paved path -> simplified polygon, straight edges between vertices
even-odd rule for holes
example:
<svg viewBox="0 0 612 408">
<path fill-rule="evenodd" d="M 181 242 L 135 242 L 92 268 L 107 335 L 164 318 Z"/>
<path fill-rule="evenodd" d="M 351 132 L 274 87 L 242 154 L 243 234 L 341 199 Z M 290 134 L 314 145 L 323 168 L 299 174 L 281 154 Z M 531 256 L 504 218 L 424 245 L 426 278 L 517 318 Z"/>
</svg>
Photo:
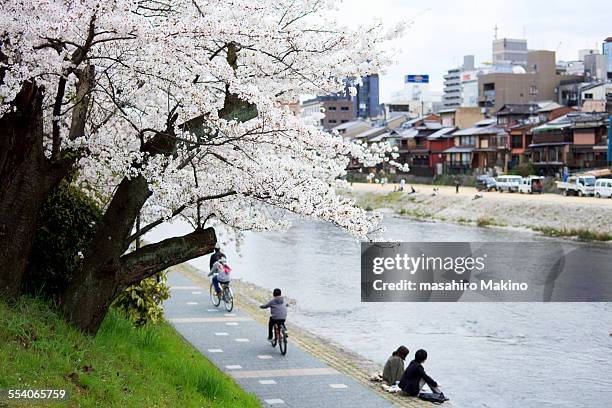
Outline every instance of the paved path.
<svg viewBox="0 0 612 408">
<path fill-rule="evenodd" d="M 211 305 L 207 287 L 203 288 L 184 275 L 174 272 L 167 275 L 171 289 L 171 298 L 164 303 L 166 317 L 179 333 L 222 370 L 234 378 L 243 389 L 256 395 L 264 406 L 311 408 L 331 407 L 338 408 L 379 408 L 394 407 L 391 403 L 347 376 L 330 367 L 310 354 L 303 351 L 292 343 L 290 333 L 287 356 L 282 356 L 278 348 L 272 348 L 266 340 L 268 328 L 254 320 L 247 314 L 235 309 L 232 313 L 226 313 L 222 303 L 218 309 Z"/>
</svg>

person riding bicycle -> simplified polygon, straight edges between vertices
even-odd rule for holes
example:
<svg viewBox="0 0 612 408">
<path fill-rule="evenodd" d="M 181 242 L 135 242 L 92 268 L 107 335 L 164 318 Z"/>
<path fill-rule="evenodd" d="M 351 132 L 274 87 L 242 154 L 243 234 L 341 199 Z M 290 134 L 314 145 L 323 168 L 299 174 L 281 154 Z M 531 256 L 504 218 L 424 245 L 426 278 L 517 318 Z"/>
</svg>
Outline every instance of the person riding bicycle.
<svg viewBox="0 0 612 408">
<path fill-rule="evenodd" d="M 227 263 L 225 255 L 221 254 L 218 260 L 214 263 L 208 276 L 213 275 L 212 282 L 214 286 L 217 296 L 221 298 L 222 292 L 220 284 L 224 284 L 229 283 L 231 279 L 230 275 L 231 269 Z"/>
<path fill-rule="evenodd" d="M 281 296 L 281 289 L 277 288 L 273 290 L 273 298 L 269 302 L 265 304 L 259 307 L 263 309 L 271 308 L 271 315 L 269 320 L 268 329 L 268 340 L 271 341 L 273 328 L 275 324 L 284 324 L 287 316 L 287 305 L 285 301 L 284 297 Z"/>
<path fill-rule="evenodd" d="M 221 252 L 221 248 L 219 243 L 217 242 L 215 245 L 214 253 L 211 255 L 209 263 L 209 270 L 212 270 L 214 264 L 219 260 L 221 256 L 226 256 Z"/>
</svg>

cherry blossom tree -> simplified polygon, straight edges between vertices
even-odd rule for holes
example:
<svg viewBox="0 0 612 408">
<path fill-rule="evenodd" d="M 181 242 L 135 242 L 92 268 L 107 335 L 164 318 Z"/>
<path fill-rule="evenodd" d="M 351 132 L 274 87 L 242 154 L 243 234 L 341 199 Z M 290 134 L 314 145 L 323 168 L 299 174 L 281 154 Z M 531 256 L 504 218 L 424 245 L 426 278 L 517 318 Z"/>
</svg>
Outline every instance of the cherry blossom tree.
<svg viewBox="0 0 612 408">
<path fill-rule="evenodd" d="M 69 320 L 86 331 L 96 332 L 112 300 L 124 288 L 173 265 L 211 252 L 216 242 L 215 227 L 222 225 L 240 230 L 269 230 L 287 227 L 286 220 L 271 213 L 268 208 L 278 208 L 303 216 L 331 222 L 362 238 L 375 228 L 378 219 L 355 207 L 354 202 L 335 194 L 336 183 L 351 158 L 371 166 L 392 153 L 388 145 L 367 148 L 316 128 L 291 113 L 287 105 L 305 94 L 326 94 L 342 91 L 346 79 L 378 72 L 391 61 L 381 46 L 402 32 L 399 26 L 387 32 L 379 25 L 350 30 L 330 18 L 335 6 L 333 1 L 317 0 L 37 0 L 33 1 L 5 0 L 0 6 L 0 278 L 0 291 L 18 295 L 41 205 L 61 180 L 69 178 L 96 196 L 105 211 L 94 238 L 83 255 L 81 270 L 72 280 L 61 304 Z M 131 245 L 149 230 L 180 215 L 193 224 L 194 232 L 130 250 Z"/>
</svg>

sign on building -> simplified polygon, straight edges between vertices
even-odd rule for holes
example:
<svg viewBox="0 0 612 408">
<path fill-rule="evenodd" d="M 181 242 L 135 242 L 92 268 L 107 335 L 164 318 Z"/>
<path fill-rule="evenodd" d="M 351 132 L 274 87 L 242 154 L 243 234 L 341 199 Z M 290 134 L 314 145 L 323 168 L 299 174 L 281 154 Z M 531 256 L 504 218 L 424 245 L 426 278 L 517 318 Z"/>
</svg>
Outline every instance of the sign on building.
<svg viewBox="0 0 612 408">
<path fill-rule="evenodd" d="M 410 74 L 405 76 L 405 83 L 429 83 L 429 75 L 426 74 L 422 75 L 418 75 Z"/>
</svg>

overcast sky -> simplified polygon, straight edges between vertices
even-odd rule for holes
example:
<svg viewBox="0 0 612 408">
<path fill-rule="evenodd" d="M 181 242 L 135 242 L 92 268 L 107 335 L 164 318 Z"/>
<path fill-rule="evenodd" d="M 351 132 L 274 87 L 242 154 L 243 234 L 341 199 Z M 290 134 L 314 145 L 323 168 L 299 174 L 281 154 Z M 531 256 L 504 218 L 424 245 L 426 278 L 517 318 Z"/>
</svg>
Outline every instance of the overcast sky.
<svg viewBox="0 0 612 408">
<path fill-rule="evenodd" d="M 475 54 L 477 65 L 484 61 L 491 61 L 491 49 L 495 25 L 499 27 L 498 38 L 527 38 L 529 49 L 558 50 L 557 60 L 575 60 L 579 49 L 596 48 L 600 50 L 603 40 L 612 35 L 612 3 L 608 0 L 558 0 L 554 1 L 530 0 L 468 0 L 431 0 L 427 1 L 399 0 L 344 0 L 340 12 L 339 20 L 346 25 L 365 24 L 378 17 L 386 25 L 391 26 L 399 20 L 413 21 L 403 38 L 394 44 L 400 51 L 396 57 L 397 65 L 390 67 L 381 78 L 381 100 L 385 101 L 393 91 L 403 88 L 403 75 L 408 74 L 430 74 L 432 90 L 442 90 L 442 77 L 447 69 L 461 64 L 463 55 Z"/>
</svg>

